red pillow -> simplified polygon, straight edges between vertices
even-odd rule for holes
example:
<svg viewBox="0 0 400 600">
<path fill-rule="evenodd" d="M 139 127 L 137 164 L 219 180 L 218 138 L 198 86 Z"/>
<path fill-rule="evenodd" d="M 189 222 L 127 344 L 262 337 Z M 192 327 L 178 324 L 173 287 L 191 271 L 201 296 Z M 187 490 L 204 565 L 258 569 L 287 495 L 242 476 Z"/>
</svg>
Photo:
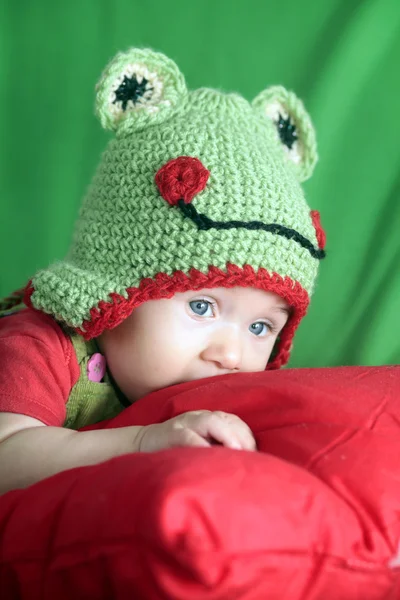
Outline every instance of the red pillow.
<svg viewBox="0 0 400 600">
<path fill-rule="evenodd" d="M 96 466 L 70 470 L 23 490 L 12 491 L 0 498 L 0 596 L 2 600 L 44 598 L 126 599 L 283 600 L 358 600 L 400 598 L 400 367 L 360 368 L 351 367 L 232 375 L 186 383 L 148 395 L 103 427 L 111 427 L 161 421 L 185 411 L 203 408 L 231 411 L 242 417 L 254 430 L 261 452 L 249 453 L 220 448 L 202 449 L 176 449 L 153 454 L 126 455 Z"/>
</svg>

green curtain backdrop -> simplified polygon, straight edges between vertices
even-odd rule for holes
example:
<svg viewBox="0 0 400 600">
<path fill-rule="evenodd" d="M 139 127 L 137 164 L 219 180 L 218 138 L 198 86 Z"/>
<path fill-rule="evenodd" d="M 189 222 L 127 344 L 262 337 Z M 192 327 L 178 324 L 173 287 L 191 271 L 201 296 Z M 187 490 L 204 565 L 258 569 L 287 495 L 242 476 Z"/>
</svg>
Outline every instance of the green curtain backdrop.
<svg viewBox="0 0 400 600">
<path fill-rule="evenodd" d="M 22 286 L 34 272 L 65 254 L 80 202 L 108 136 L 93 115 L 94 87 L 104 66 L 116 51 L 142 45 L 164 52 L 175 60 L 185 75 L 190 88 L 205 86 L 238 91 L 250 100 L 267 85 L 282 84 L 302 97 L 317 129 L 320 160 L 313 177 L 304 185 L 311 208 L 319 210 L 328 236 L 327 259 L 323 262 L 311 308 L 296 338 L 291 366 L 323 366 L 345 364 L 379 365 L 400 362 L 400 0 L 285 0 L 204 0 L 200 2 L 152 0 L 83 0 L 60 3 L 49 0 L 1 2 L 0 34 L 0 296 Z"/>
</svg>

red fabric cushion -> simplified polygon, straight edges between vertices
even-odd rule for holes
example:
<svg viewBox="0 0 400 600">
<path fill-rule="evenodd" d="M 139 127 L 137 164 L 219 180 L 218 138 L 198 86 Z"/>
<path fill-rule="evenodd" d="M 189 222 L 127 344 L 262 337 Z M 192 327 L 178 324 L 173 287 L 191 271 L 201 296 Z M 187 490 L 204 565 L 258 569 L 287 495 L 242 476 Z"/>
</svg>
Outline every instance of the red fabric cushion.
<svg viewBox="0 0 400 600">
<path fill-rule="evenodd" d="M 145 599 L 268 600 L 334 600 L 400 598 L 400 367 L 350 368 L 295 370 L 226 376 L 182 384 L 149 395 L 103 426 L 119 426 L 160 421 L 190 409 L 218 409 L 238 413 L 254 430 L 261 452 L 249 453 L 216 447 L 209 449 L 176 449 L 148 455 L 126 455 L 96 466 L 70 470 L 24 490 L 11 492 L 0 498 L 0 596 L 2 600 L 48 598 Z"/>
</svg>

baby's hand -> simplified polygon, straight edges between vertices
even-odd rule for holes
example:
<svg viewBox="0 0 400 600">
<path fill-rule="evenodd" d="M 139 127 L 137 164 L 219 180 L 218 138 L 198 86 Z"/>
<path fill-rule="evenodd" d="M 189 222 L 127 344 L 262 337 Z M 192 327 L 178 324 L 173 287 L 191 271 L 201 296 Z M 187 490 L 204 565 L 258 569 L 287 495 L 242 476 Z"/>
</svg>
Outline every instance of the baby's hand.
<svg viewBox="0 0 400 600">
<path fill-rule="evenodd" d="M 235 415 L 219 411 L 214 412 L 203 410 L 184 413 L 161 424 L 155 424 L 144 427 L 140 435 L 139 452 L 151 452 L 179 446 L 204 447 L 209 447 L 217 443 L 229 448 L 254 451 L 256 447 L 256 442 L 250 429 L 245 422 Z"/>
</svg>

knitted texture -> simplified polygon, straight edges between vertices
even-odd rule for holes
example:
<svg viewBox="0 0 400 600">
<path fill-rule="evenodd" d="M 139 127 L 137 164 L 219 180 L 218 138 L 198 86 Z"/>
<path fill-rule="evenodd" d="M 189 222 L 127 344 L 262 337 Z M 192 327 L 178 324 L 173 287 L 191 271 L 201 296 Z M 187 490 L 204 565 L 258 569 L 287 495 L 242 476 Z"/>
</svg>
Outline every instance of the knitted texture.
<svg viewBox="0 0 400 600">
<path fill-rule="evenodd" d="M 113 418 L 123 410 L 124 406 L 119 401 L 114 388 L 106 370 L 103 382 L 91 381 L 88 377 L 88 364 L 90 359 L 97 350 L 94 340 L 86 341 L 79 335 L 65 327 L 64 329 L 65 334 L 68 335 L 74 347 L 76 357 L 80 371 L 80 376 L 71 391 L 66 404 L 66 418 L 63 426 L 72 429 L 77 430 L 81 428 L 106 419 Z"/>
<path fill-rule="evenodd" d="M 104 127 L 116 130 L 116 137 L 109 142 L 81 208 L 70 250 L 66 259 L 36 274 L 26 291 L 25 301 L 33 307 L 51 314 L 89 339 L 122 322 L 140 303 L 151 299 L 171 297 L 176 292 L 214 287 L 252 286 L 278 293 L 293 307 L 293 313 L 282 333 L 275 357 L 269 367 L 281 366 L 288 360 L 293 333 L 306 312 L 325 242 L 317 211 L 310 212 L 299 182 L 310 176 L 316 160 L 315 136 L 311 122 L 301 102 L 291 93 L 280 87 L 266 89 L 251 104 L 237 94 L 226 94 L 212 89 L 186 90 L 183 78 L 172 61 L 152 51 L 134 49 L 125 54 L 119 54 L 107 68 L 99 84 L 96 109 Z"/>
</svg>

